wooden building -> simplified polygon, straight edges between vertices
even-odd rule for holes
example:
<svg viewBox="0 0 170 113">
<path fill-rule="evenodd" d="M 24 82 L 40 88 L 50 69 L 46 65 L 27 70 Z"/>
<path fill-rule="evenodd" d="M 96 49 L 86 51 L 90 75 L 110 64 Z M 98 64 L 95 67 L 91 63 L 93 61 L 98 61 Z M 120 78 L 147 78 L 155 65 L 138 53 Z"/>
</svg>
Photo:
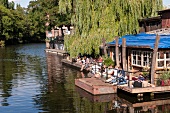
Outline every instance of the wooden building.
<svg viewBox="0 0 170 113">
<path fill-rule="evenodd" d="M 155 17 L 140 19 L 139 20 L 139 24 L 140 28 L 139 32 L 141 33 L 142 32 L 147 32 L 163 28 L 169 28 L 170 26 L 170 9 L 166 9 L 166 10 L 157 11 L 159 16 Z"/>
<path fill-rule="evenodd" d="M 162 16 L 161 17 L 161 22 L 162 20 L 161 25 L 162 23 L 162 28 L 169 28 L 170 26 L 170 9 L 168 9 L 164 10 L 158 11 L 158 15 Z"/>
<path fill-rule="evenodd" d="M 161 29 L 162 25 L 161 27 L 161 18 L 159 15 L 158 17 L 154 17 L 150 18 L 139 19 L 139 24 L 140 28 L 139 32 L 147 32 L 152 31 L 157 29 Z"/>
<path fill-rule="evenodd" d="M 122 63 L 126 64 L 126 68 L 125 70 L 131 71 L 135 71 L 139 70 L 148 69 L 151 67 L 152 60 L 154 47 L 156 38 L 156 34 L 152 34 L 140 33 L 141 34 L 133 35 L 126 35 L 118 39 L 119 41 L 118 40 L 119 53 L 118 51 L 119 57 L 119 61 L 118 61 L 122 67 Z M 160 40 L 159 42 L 158 49 L 155 66 L 155 70 L 159 70 L 170 69 L 170 35 L 160 35 Z M 116 60 L 116 49 L 115 51 L 116 44 L 116 40 L 114 40 L 114 41 L 107 44 L 107 45 L 109 49 L 110 56 L 115 62 Z M 122 50 L 123 39 L 126 39 L 126 56 L 125 61 L 124 63 L 122 57 L 122 55 L 124 52 Z"/>
</svg>

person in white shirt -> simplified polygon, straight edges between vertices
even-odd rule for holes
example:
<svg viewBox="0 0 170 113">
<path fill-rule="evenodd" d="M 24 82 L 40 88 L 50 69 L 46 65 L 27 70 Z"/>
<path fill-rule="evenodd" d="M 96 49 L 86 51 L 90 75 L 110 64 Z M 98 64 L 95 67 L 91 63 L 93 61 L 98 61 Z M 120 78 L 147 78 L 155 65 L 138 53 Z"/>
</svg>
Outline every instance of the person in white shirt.
<svg viewBox="0 0 170 113">
<path fill-rule="evenodd" d="M 100 72 L 101 67 L 98 65 L 96 64 L 98 63 L 94 63 L 94 66 L 93 64 L 91 68 L 92 70 L 91 69 L 92 74 L 96 74 Z"/>
<path fill-rule="evenodd" d="M 107 76 L 109 77 L 111 77 L 105 81 L 108 82 L 112 81 L 112 80 L 117 78 L 118 74 L 118 66 L 114 66 L 116 67 L 112 70 L 112 72 L 111 76 Z"/>
</svg>

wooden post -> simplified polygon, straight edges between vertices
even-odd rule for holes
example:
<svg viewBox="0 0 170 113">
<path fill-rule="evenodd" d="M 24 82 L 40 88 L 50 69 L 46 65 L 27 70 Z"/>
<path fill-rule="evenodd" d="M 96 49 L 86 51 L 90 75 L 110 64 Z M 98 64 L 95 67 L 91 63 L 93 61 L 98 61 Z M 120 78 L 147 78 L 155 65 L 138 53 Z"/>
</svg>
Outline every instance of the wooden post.
<svg viewBox="0 0 170 113">
<path fill-rule="evenodd" d="M 104 50 L 104 54 L 106 58 L 107 57 L 107 53 L 106 46 L 106 41 L 103 37 L 102 39 L 103 46 Z"/>
<path fill-rule="evenodd" d="M 119 68 L 119 47 L 118 43 L 119 41 L 119 37 L 116 37 L 115 41 L 116 40 L 115 50 L 116 58 L 116 64 Z"/>
<path fill-rule="evenodd" d="M 129 81 L 128 82 L 130 83 L 128 84 L 131 89 L 132 87 L 132 73 L 129 73 Z"/>
<path fill-rule="evenodd" d="M 123 70 L 127 71 L 127 67 L 126 56 L 126 38 L 123 38 L 122 41 L 122 60 L 123 68 L 122 66 Z"/>
<path fill-rule="evenodd" d="M 160 41 L 160 36 L 157 35 L 156 38 L 154 47 L 152 60 L 151 71 L 151 84 L 152 84 L 156 83 L 154 82 L 155 76 L 155 72 L 156 58 L 158 49 L 159 39 Z"/>
</svg>

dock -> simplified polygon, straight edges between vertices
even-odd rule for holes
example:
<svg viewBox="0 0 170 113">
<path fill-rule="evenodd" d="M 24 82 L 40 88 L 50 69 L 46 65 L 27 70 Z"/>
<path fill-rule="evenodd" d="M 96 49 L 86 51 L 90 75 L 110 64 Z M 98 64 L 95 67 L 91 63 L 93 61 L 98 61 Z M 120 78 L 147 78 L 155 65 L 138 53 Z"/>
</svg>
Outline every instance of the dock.
<svg viewBox="0 0 170 113">
<path fill-rule="evenodd" d="M 81 65 L 77 63 L 70 61 L 66 59 L 62 59 L 62 63 L 69 66 L 79 69 L 81 69 Z"/>
<path fill-rule="evenodd" d="M 54 53 L 58 55 L 59 54 L 65 56 L 68 54 L 65 50 L 53 49 L 45 49 L 45 52 Z"/>
<path fill-rule="evenodd" d="M 132 102 L 128 101 L 130 98 L 127 100 L 123 98 L 120 98 L 119 96 L 117 97 L 119 101 L 120 102 L 124 104 L 129 108 L 129 112 L 132 113 L 138 113 L 136 112 L 140 113 L 142 111 L 146 111 L 153 110 L 157 109 L 158 106 L 165 105 L 169 105 L 170 103 L 170 98 L 163 98 L 159 99 L 155 98 L 148 101 L 143 101 L 143 100 L 135 102 Z M 160 109 L 159 112 L 162 112 L 166 109 Z"/>
<path fill-rule="evenodd" d="M 88 92 L 83 89 L 76 86 L 75 88 L 78 93 L 81 97 L 85 97 L 86 98 L 92 102 L 109 102 L 113 100 L 116 100 L 117 98 L 117 94 L 112 94 L 98 95 L 94 95 Z"/>
<path fill-rule="evenodd" d="M 80 79 L 75 79 L 75 85 L 81 88 L 94 95 L 110 94 L 117 93 L 117 86 L 112 85 L 108 83 L 103 82 L 101 79 L 95 78 L 82 78 Z"/>
<path fill-rule="evenodd" d="M 149 93 L 159 93 L 170 92 L 170 86 L 164 86 L 150 87 L 135 88 L 131 88 L 128 86 L 119 86 L 118 84 L 118 89 L 120 89 L 127 92 L 134 94 L 137 93 L 135 94 Z"/>
<path fill-rule="evenodd" d="M 75 85 L 92 94 L 95 95 L 108 94 L 117 93 L 117 91 L 118 89 L 129 93 L 131 94 L 135 94 L 152 93 L 159 93 L 170 92 L 170 86 L 158 86 L 150 87 L 152 86 L 137 88 L 131 87 L 130 88 L 128 84 L 124 85 L 117 85 L 117 86 L 109 84 L 110 83 L 105 83 L 103 80 L 95 78 L 80 78 L 75 80 Z M 62 63 L 71 67 L 74 68 L 79 69 L 77 70 L 81 69 L 81 64 L 75 63 L 77 62 L 71 62 L 73 61 L 69 60 L 63 58 L 62 61 Z M 64 55 L 68 54 L 67 53 L 67 52 L 63 50 L 49 49 L 45 49 L 46 52 L 54 53 Z M 89 70 L 83 70 L 83 72 L 89 72 Z"/>
</svg>

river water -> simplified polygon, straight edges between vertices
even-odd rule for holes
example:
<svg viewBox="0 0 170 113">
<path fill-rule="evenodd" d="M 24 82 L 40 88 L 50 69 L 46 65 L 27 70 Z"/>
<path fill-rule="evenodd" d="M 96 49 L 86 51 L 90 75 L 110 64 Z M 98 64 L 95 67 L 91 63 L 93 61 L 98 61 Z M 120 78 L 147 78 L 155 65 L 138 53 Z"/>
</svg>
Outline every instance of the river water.
<svg viewBox="0 0 170 113">
<path fill-rule="evenodd" d="M 161 112 L 168 113 L 170 112 L 170 104 L 169 93 L 162 95 L 159 94 L 151 97 L 152 96 L 137 97 L 133 95 L 129 95 L 124 92 L 117 94 L 104 95 L 94 96 L 79 88 L 75 86 L 74 81 L 77 78 L 81 78 L 82 74 L 77 70 L 71 67 L 65 66 L 67 65 L 62 65 L 61 60 L 64 57 L 50 53 L 46 54 L 44 50 L 45 48 L 45 44 L 29 44 L 25 45 L 18 45 L 8 46 L 4 48 L 0 48 L 0 113 L 117 113 L 131 113 L 138 112 L 157 113 Z"/>
</svg>

